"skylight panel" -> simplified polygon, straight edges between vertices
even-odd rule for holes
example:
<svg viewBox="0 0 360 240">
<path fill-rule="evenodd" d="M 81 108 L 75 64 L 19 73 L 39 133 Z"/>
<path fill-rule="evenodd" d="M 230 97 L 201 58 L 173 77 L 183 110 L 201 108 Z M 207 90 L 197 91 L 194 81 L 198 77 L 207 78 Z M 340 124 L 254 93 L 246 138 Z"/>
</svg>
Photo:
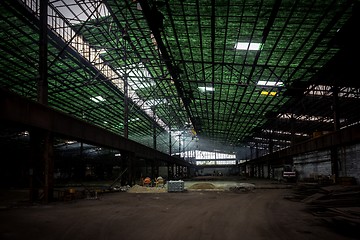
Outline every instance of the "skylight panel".
<svg viewBox="0 0 360 240">
<path fill-rule="evenodd" d="M 262 44 L 260 43 L 241 42 L 237 42 L 234 47 L 237 50 L 261 50 L 262 48 Z"/>
<path fill-rule="evenodd" d="M 97 96 L 95 97 L 91 97 L 90 99 L 95 102 L 97 103 L 105 101 L 105 99 L 101 96 Z"/>
<path fill-rule="evenodd" d="M 198 87 L 198 89 L 202 92 L 214 92 L 215 90 L 215 88 L 211 87 Z"/>
<path fill-rule="evenodd" d="M 284 86 L 283 82 L 279 81 L 267 81 L 262 80 L 258 81 L 257 85 L 260 86 L 276 87 L 279 87 Z"/>
<path fill-rule="evenodd" d="M 137 63 L 139 64 L 133 64 L 121 67 L 116 69 L 117 73 L 118 73 L 123 76 L 126 75 L 128 76 L 128 83 L 133 90 L 136 90 L 150 87 L 155 85 L 155 83 L 152 79 L 150 74 L 146 68 L 142 63 Z"/>
<path fill-rule="evenodd" d="M 154 99 L 150 100 L 147 100 L 146 103 L 150 106 L 156 106 L 158 105 L 167 103 L 166 99 Z"/>
<path fill-rule="evenodd" d="M 109 16 L 110 14 L 105 4 L 101 3 L 100 4 L 99 6 L 94 3 L 83 1 L 69 0 L 64 1 L 52 1 L 52 5 L 62 14 L 67 18 L 70 23 L 77 24 L 83 22 L 88 21 L 89 16 L 91 20 L 97 19 L 97 18 Z M 96 11 L 95 15 L 93 12 Z"/>
</svg>

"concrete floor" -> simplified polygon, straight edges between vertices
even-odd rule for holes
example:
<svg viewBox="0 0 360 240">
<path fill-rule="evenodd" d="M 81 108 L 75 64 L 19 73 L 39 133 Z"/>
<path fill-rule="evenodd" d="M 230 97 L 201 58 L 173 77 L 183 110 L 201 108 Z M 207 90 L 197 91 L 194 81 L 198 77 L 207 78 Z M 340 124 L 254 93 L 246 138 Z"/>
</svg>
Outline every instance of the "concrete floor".
<svg viewBox="0 0 360 240">
<path fill-rule="evenodd" d="M 47 204 L 19 204 L 5 205 L 4 194 L 0 196 L 3 200 L 0 210 L 0 239 L 24 239 L 51 240 L 70 239 L 74 240 L 87 239 L 107 239 L 138 240 L 142 239 L 185 240 L 200 240 L 204 239 L 225 240 L 239 239 L 244 240 L 282 240 L 312 240 L 327 240 L 360 239 L 348 237 L 339 233 L 335 229 L 327 228 L 317 217 L 306 211 L 303 203 L 295 201 L 288 200 L 287 196 L 292 194 L 291 186 L 272 182 L 248 180 L 242 183 L 249 184 L 255 184 L 255 188 L 248 191 L 228 191 L 228 186 L 239 186 L 240 181 L 205 181 L 224 189 L 216 190 L 187 190 L 183 192 L 163 193 L 134 193 L 124 192 L 104 193 L 97 199 L 79 199 L 63 202 L 55 202 Z M 192 185 L 204 181 L 185 181 L 185 189 Z M 22 195 L 18 192 L 18 198 Z"/>
</svg>

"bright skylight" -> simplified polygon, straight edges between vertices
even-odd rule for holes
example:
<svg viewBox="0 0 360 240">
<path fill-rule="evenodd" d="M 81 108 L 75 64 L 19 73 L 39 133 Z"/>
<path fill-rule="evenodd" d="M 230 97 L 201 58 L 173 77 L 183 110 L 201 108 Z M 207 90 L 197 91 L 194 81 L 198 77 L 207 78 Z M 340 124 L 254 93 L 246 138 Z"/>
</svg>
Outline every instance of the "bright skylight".
<svg viewBox="0 0 360 240">
<path fill-rule="evenodd" d="M 219 159 L 236 159 L 236 155 L 235 154 L 231 154 L 216 152 L 205 151 L 195 150 L 195 159 L 198 160 L 208 159 L 212 160 Z"/>
<path fill-rule="evenodd" d="M 152 100 L 147 100 L 146 103 L 150 106 L 156 106 L 160 104 L 164 104 L 167 103 L 166 99 L 150 99 Z"/>
<path fill-rule="evenodd" d="M 144 63 L 140 63 L 128 65 L 123 67 L 117 68 L 117 72 L 123 76 L 126 75 L 128 76 L 128 83 L 133 90 L 136 90 L 153 86 L 155 83 L 152 79 L 150 74 L 143 64 Z"/>
<path fill-rule="evenodd" d="M 105 101 L 105 99 L 101 96 L 98 96 L 90 98 L 92 101 L 96 102 L 96 103 Z"/>
<path fill-rule="evenodd" d="M 215 91 L 215 88 L 211 87 L 198 87 L 201 92 L 207 92 L 205 91 L 211 92 Z"/>
<path fill-rule="evenodd" d="M 333 86 L 327 85 L 311 85 L 305 90 L 306 95 L 310 95 L 327 96 L 332 96 L 333 94 L 333 90 L 332 92 Z M 339 89 L 338 97 L 355 98 L 360 98 L 360 96 L 356 88 L 346 87 Z"/>
<path fill-rule="evenodd" d="M 262 48 L 262 44 L 261 43 L 257 43 L 241 42 L 237 42 L 234 47 L 237 50 L 260 50 Z"/>
<path fill-rule="evenodd" d="M 231 160 L 221 161 L 210 160 L 206 161 L 196 161 L 196 165 L 234 165 L 236 164 L 236 160 Z"/>
<path fill-rule="evenodd" d="M 56 7 L 58 11 L 59 11 L 72 23 L 78 24 L 79 23 L 87 21 L 89 17 L 92 19 L 96 19 L 100 17 L 102 17 L 109 16 L 109 12 L 105 4 L 102 4 L 99 6 L 94 3 L 90 4 L 85 1 L 69 0 L 65 0 L 67 1 L 51 1 L 52 3 L 51 4 Z"/>
<path fill-rule="evenodd" d="M 274 86 L 275 88 L 275 86 L 277 87 L 284 86 L 283 82 L 277 81 L 264 81 L 260 80 L 262 81 L 258 81 L 257 85 L 260 86 L 271 86 L 269 87 Z"/>
</svg>

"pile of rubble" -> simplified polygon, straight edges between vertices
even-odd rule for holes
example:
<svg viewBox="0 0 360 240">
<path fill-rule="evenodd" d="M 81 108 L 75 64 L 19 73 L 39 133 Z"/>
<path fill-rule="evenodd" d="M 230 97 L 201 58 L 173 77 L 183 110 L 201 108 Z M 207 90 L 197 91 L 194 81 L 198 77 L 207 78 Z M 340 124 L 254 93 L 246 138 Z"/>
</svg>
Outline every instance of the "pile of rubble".
<svg viewBox="0 0 360 240">
<path fill-rule="evenodd" d="M 235 186 L 230 187 L 229 190 L 235 192 L 239 193 L 244 192 L 251 192 L 255 189 L 255 185 L 250 183 L 240 183 Z"/>
<path fill-rule="evenodd" d="M 323 223 L 333 230 L 349 237 L 356 237 L 360 236 L 360 186 L 358 185 L 349 186 L 337 185 L 332 185 L 323 187 L 315 184 L 304 184 L 302 185 L 298 185 L 294 190 L 293 195 L 286 197 L 289 199 L 302 202 L 306 204 L 306 209 Z"/>
</svg>

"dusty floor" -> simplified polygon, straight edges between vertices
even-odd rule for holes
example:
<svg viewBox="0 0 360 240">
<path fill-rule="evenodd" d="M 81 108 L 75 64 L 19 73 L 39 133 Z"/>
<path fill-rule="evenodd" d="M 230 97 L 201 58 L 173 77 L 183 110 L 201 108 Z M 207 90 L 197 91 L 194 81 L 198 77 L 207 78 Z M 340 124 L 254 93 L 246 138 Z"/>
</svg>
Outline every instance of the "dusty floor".
<svg viewBox="0 0 360 240">
<path fill-rule="evenodd" d="M 327 227 L 321 220 L 306 210 L 303 202 L 289 200 L 294 190 L 286 185 L 267 184 L 263 182 L 246 182 L 257 186 L 243 191 L 228 191 L 229 183 L 231 187 L 235 183 L 223 182 L 207 182 L 219 187 L 219 190 L 191 190 L 190 187 L 197 182 L 186 182 L 186 188 L 190 189 L 183 192 L 143 193 L 119 192 L 101 194 L 98 199 L 78 199 L 65 202 L 61 201 L 48 204 L 17 205 L 7 206 L 3 204 L 0 210 L 0 239 L 35 239 L 39 240 L 64 239 L 107 239 L 138 240 L 142 239 L 185 240 L 207 240 L 211 239 L 228 240 L 236 239 L 247 240 L 272 239 L 283 240 L 322 240 L 360 239 L 359 237 L 346 236 L 335 229 Z M 227 186 L 225 190 L 222 186 Z"/>
</svg>

